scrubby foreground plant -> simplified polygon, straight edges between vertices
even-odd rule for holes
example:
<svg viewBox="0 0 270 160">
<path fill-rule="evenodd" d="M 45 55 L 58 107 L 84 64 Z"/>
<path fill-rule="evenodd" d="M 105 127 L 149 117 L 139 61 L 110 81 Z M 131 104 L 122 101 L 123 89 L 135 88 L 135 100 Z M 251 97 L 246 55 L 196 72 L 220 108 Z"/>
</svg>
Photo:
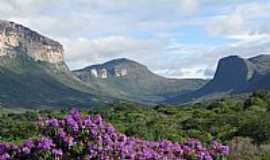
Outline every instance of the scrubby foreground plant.
<svg viewBox="0 0 270 160">
<path fill-rule="evenodd" d="M 226 159 L 226 157 L 229 153 L 229 147 L 221 144 L 215 141 L 211 143 L 207 148 L 203 146 L 200 141 L 193 139 L 189 139 L 186 143 L 182 144 L 173 143 L 166 140 L 157 142 L 153 141 L 147 141 L 140 139 L 127 136 L 116 131 L 112 125 L 103 121 L 100 115 L 94 117 L 90 116 L 82 116 L 77 110 L 73 109 L 62 119 L 57 119 L 53 118 L 49 119 L 43 118 L 36 122 L 42 131 L 42 136 L 37 139 L 29 139 L 19 146 L 13 144 L 3 143 L 0 144 L 0 160 L 71 160 L 69 159 L 80 160 L 191 160 L 195 159 L 202 160 L 217 160 Z"/>
</svg>

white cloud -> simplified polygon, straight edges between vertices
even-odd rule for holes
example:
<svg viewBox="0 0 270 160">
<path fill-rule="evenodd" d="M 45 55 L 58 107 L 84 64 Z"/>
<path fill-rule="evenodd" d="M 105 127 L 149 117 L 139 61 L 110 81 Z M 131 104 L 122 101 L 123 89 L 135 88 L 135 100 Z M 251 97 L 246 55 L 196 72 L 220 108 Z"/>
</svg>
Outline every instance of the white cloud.
<svg viewBox="0 0 270 160">
<path fill-rule="evenodd" d="M 200 6 L 200 1 L 198 0 L 181 0 L 180 3 L 180 9 L 185 13 L 188 15 L 191 15 L 197 12 Z"/>
<path fill-rule="evenodd" d="M 155 73 L 159 74 L 164 75 L 164 74 L 171 78 L 179 78 L 183 79 L 194 78 L 202 78 L 207 79 L 213 75 L 205 74 L 205 70 L 206 70 L 205 66 L 195 66 L 197 67 L 181 68 L 174 70 L 169 69 L 159 70 L 155 72 Z"/>
<path fill-rule="evenodd" d="M 243 5 L 237 6 L 232 10 L 229 10 L 228 13 L 223 14 L 214 16 L 209 18 L 209 22 L 206 26 L 207 30 L 211 35 L 218 36 L 222 36 L 234 39 L 235 38 L 237 39 L 243 37 L 243 38 L 249 36 L 249 37 L 254 36 L 252 35 L 257 36 L 261 33 L 263 28 L 262 29 L 260 25 L 258 28 L 258 24 L 261 22 L 256 22 L 257 19 L 262 18 L 266 18 L 270 16 L 269 12 L 270 6 L 263 3 L 258 3 L 254 2 L 252 3 L 248 3 Z"/>
<path fill-rule="evenodd" d="M 222 35 L 228 36 L 233 35 L 237 35 L 246 34 L 245 25 L 246 25 L 242 16 L 241 15 L 233 14 L 231 15 L 225 15 L 214 17 L 211 20 L 209 25 L 208 23 L 208 27 L 207 29 L 209 33 L 215 36 Z"/>
<path fill-rule="evenodd" d="M 163 44 L 156 40 L 147 40 L 133 39 L 128 37 L 118 36 L 110 36 L 106 37 L 91 39 L 81 38 L 75 39 L 69 40 L 71 39 L 61 39 L 60 41 L 66 44 L 66 58 L 67 62 L 71 67 L 72 69 L 79 68 L 83 66 L 92 64 L 99 63 L 116 58 L 120 58 L 124 57 L 136 60 L 143 62 L 145 56 L 151 57 L 151 53 L 152 54 L 158 53 L 161 49 L 162 51 Z"/>
<path fill-rule="evenodd" d="M 11 0 L 5 1 L 7 0 L 1 0 L 0 3 L 1 7 L 0 8 L 0 14 L 2 18 L 5 18 L 27 16 L 34 14 L 36 14 L 41 11 L 46 5 L 46 1 L 42 0 Z"/>
</svg>

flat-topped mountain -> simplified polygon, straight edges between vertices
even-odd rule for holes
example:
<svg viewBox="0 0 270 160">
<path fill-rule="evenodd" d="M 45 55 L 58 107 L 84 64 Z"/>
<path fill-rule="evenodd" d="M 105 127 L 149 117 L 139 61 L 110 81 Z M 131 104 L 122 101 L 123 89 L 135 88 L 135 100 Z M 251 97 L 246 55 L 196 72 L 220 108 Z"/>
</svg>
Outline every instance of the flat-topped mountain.
<svg viewBox="0 0 270 160">
<path fill-rule="evenodd" d="M 205 86 L 200 90 L 205 93 L 224 92 L 230 91 L 235 92 L 242 92 L 250 90 L 263 89 L 265 88 L 257 88 L 257 83 L 266 77 L 270 74 L 270 55 L 260 55 L 258 56 L 246 59 L 242 58 L 238 56 L 232 56 L 226 57 L 224 58 L 219 61 L 217 70 L 213 80 L 212 80 Z"/>
<path fill-rule="evenodd" d="M 185 95 L 180 95 L 168 100 L 169 101 L 179 103 L 185 102 L 202 97 L 209 96 L 215 96 L 221 94 L 226 94 L 230 93 L 234 94 L 250 92 L 263 89 L 270 89 L 270 55 L 261 55 L 247 59 L 237 56 L 231 56 L 223 58 L 219 61 L 218 65 L 217 70 L 213 79 L 211 80 L 204 86 L 198 90 L 192 92 Z"/>
<path fill-rule="evenodd" d="M 173 96 L 180 92 L 181 93 L 186 93 L 195 90 L 199 88 L 207 82 L 205 80 L 195 79 L 170 79 L 157 75 L 152 72 L 145 66 L 137 62 L 124 58 L 120 58 L 104 63 L 105 64 L 94 65 L 78 70 L 74 71 L 74 73 L 78 78 L 87 83 L 98 86 L 104 90 L 108 90 L 108 92 L 114 93 L 118 93 L 120 97 L 126 97 L 129 99 L 141 102 L 152 103 L 156 103 L 160 102 L 168 97 Z"/>
<path fill-rule="evenodd" d="M 63 47 L 60 43 L 50 39 L 26 27 L 12 22 L 0 21 L 0 105 L 6 106 L 33 107 L 48 106 L 52 107 L 79 106 L 91 106 L 97 104 L 102 104 L 113 99 L 106 96 L 81 82 L 67 67 L 64 61 L 64 52 Z M 102 100 L 103 96 L 107 97 Z"/>
<path fill-rule="evenodd" d="M 25 53 L 36 61 L 43 61 L 51 63 L 56 63 L 63 62 L 64 60 L 64 53 L 63 46 L 59 43 L 44 36 L 23 26 L 12 22 L 4 21 L 0 21 L 0 56 L 11 56 L 9 57 L 15 56 L 20 53 Z"/>
<path fill-rule="evenodd" d="M 208 93 L 215 92 L 220 92 L 234 90 L 242 90 L 242 89 L 247 87 L 255 72 L 255 66 L 248 59 L 244 59 L 238 56 L 228 56 L 230 57 L 223 58 L 219 61 L 218 65 L 217 70 L 213 79 L 204 87 L 201 89 Z"/>
</svg>

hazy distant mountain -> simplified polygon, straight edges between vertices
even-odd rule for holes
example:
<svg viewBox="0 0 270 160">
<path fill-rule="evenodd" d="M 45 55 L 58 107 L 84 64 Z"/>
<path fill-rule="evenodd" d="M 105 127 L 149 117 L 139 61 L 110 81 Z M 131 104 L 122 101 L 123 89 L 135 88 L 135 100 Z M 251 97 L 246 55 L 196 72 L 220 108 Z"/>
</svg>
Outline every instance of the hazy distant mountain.
<svg viewBox="0 0 270 160">
<path fill-rule="evenodd" d="M 220 60 L 218 64 L 217 70 L 213 79 L 210 81 L 203 87 L 193 92 L 184 95 L 180 95 L 167 100 L 167 102 L 180 103 L 190 101 L 201 97 L 222 95 L 230 93 L 234 94 L 243 93 L 266 89 L 270 89 L 270 55 L 261 55 L 247 59 L 242 58 L 238 56 L 232 56 L 226 57 Z"/>
<path fill-rule="evenodd" d="M 163 101 L 168 97 L 176 95 L 178 92 L 183 94 L 195 90 L 199 88 L 207 82 L 205 80 L 195 79 L 168 79 L 153 73 L 145 66 L 134 61 L 127 59 L 121 58 L 123 59 L 117 59 L 107 62 L 103 64 L 95 65 L 90 66 L 83 69 L 74 71 L 75 75 L 80 79 L 85 82 L 89 84 L 98 86 L 101 90 L 105 90 L 112 94 L 117 94 L 116 96 L 139 102 L 148 103 L 157 103 Z"/>
</svg>

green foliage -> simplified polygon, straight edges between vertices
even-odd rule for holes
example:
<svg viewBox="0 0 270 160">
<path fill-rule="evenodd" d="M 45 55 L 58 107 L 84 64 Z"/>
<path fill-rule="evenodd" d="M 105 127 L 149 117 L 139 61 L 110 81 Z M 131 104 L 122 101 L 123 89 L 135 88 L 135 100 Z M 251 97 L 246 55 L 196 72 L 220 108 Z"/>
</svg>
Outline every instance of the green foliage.
<svg viewBox="0 0 270 160">
<path fill-rule="evenodd" d="M 161 105 L 153 107 L 149 106 L 144 106 L 137 104 L 122 102 L 105 107 L 99 107 L 87 109 L 82 109 L 82 114 L 101 114 L 105 120 L 113 124 L 119 131 L 128 135 L 143 138 L 149 140 L 155 140 L 168 139 L 177 142 L 182 142 L 189 137 L 200 139 L 206 144 L 215 139 L 222 141 L 224 143 L 235 143 L 235 137 L 248 137 L 252 142 L 244 141 L 240 143 L 251 143 L 255 146 L 269 145 L 270 141 L 270 96 L 269 92 L 261 91 L 252 94 L 247 98 L 242 100 L 228 99 L 223 99 L 207 104 L 197 103 L 197 104 L 181 106 L 173 106 Z M 40 132 L 36 128 L 34 122 L 39 117 L 57 117 L 61 118 L 66 112 L 65 110 L 61 111 L 25 111 L 21 113 L 15 110 L 13 114 L 11 109 L 0 109 L 0 140 L 2 140 L 19 143 L 23 139 L 30 137 L 38 137 Z M 255 155 L 251 156 L 254 159 L 269 159 L 270 151 L 266 150 L 261 154 L 257 154 L 257 149 Z M 243 150 L 235 149 L 232 160 L 237 156 L 244 159 L 246 156 Z M 74 152 L 80 152 L 80 148 L 74 148 Z"/>
<path fill-rule="evenodd" d="M 23 114 L 12 114 L 14 113 L 4 114 L 2 115 L 0 121 L 0 140 L 4 141 L 8 141 L 18 143 L 22 140 L 27 138 L 29 137 L 33 137 L 37 136 L 37 130 L 36 126 L 32 123 L 30 122 L 32 121 L 36 119 L 37 119 L 37 114 L 33 112 L 27 112 Z"/>
<path fill-rule="evenodd" d="M 246 136 L 251 138 L 255 141 L 254 142 L 259 144 L 264 143 L 269 143 L 270 141 L 270 113 L 268 112 L 264 113 L 263 113 L 258 116 L 252 117 L 254 118 L 249 121 L 247 121 L 246 125 L 243 125 L 239 131 L 242 136 Z"/>
</svg>

